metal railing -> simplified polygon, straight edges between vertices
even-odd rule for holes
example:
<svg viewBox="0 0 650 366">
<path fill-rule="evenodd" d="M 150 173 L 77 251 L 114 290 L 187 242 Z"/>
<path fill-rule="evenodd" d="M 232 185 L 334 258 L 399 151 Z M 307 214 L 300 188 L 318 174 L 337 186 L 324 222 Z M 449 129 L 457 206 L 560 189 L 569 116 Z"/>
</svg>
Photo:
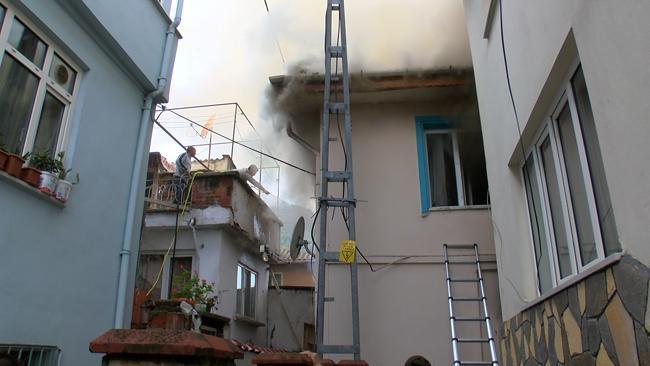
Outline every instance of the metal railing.
<svg viewBox="0 0 650 366">
<path fill-rule="evenodd" d="M 26 366 L 58 366 L 60 363 L 60 358 L 61 350 L 55 346 L 22 345 L 4 344 L 0 344 L 0 360 L 2 360 L 4 355 L 8 355 L 12 358 L 18 361 L 18 364 Z"/>
</svg>

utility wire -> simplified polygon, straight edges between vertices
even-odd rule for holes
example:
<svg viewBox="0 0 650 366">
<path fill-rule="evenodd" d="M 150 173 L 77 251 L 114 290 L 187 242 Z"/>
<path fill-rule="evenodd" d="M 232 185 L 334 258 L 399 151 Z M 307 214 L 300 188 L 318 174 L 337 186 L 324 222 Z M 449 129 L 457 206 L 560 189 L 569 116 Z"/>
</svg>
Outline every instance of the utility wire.
<svg viewBox="0 0 650 366">
<path fill-rule="evenodd" d="M 537 215 L 537 211 L 535 205 L 535 200 L 532 196 L 533 192 L 532 188 L 532 184 L 530 180 L 530 170 L 524 166 L 526 166 L 526 156 L 523 141 L 521 127 L 512 89 L 505 44 L 504 35 L 504 31 L 503 4 L 503 0 L 499 0 L 500 33 L 502 53 L 503 57 L 506 80 L 510 98 L 514 114 L 519 138 L 518 144 L 521 152 L 524 169 L 526 176 L 524 180 L 531 195 L 531 202 L 533 210 L 533 215 L 535 222 L 535 230 L 539 230 L 539 223 Z M 512 281 L 506 276 L 504 276 L 514 290 L 519 299 L 524 302 L 528 302 L 522 296 Z M 494 220 L 493 221 L 501 240 L 501 246 L 503 243 L 498 226 Z M 539 268 L 541 257 L 541 250 L 539 250 L 540 257 L 536 259 L 536 263 Z M 500 260 L 502 263 L 503 248 L 500 249 Z M 539 270 L 537 270 L 537 275 L 538 283 L 541 283 L 540 279 Z"/>
<path fill-rule="evenodd" d="M 283 160 L 241 143 L 211 129 L 207 128 L 200 124 L 184 116 L 179 114 L 173 110 L 166 110 L 171 113 L 172 113 L 181 118 L 208 131 L 213 133 L 222 138 L 226 139 L 226 140 L 260 154 L 276 161 L 284 164 L 301 171 L 315 176 L 315 173 L 305 169 Z M 157 124 L 164 129 L 158 122 Z"/>
</svg>

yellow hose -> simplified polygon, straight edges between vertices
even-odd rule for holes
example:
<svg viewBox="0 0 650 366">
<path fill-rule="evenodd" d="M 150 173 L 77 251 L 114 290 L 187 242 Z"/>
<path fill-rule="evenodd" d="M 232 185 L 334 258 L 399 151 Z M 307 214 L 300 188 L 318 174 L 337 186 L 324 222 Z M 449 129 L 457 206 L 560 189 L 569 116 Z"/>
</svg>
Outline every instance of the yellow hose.
<svg viewBox="0 0 650 366">
<path fill-rule="evenodd" d="M 148 297 L 154 289 L 160 280 L 164 267 L 167 258 L 173 247 L 174 240 L 173 238 L 163 258 L 162 263 L 155 280 L 152 286 L 145 295 Z M 190 183 L 187 190 L 187 194 L 184 200 L 180 215 L 183 216 L 187 207 L 195 177 L 203 172 L 195 172 L 192 176 Z M 178 221 L 176 225 L 175 230 L 174 237 L 176 237 L 179 229 L 180 221 Z"/>
</svg>

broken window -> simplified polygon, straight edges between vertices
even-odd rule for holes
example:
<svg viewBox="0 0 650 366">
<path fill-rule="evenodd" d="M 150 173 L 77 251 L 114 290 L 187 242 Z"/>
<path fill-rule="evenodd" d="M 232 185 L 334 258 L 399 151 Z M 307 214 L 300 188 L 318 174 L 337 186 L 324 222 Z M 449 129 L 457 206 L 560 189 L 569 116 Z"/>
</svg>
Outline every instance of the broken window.
<svg viewBox="0 0 650 366">
<path fill-rule="evenodd" d="M 0 142 L 6 150 L 14 153 L 37 152 L 49 152 L 53 156 L 59 151 L 64 150 L 64 143 L 70 112 L 78 82 L 78 72 L 60 52 L 56 51 L 53 45 L 30 24 L 19 16 L 13 8 L 0 6 L 0 32 L 8 36 L 0 39 Z"/>
<path fill-rule="evenodd" d="M 426 184 L 420 188 L 424 191 L 423 198 L 423 212 L 430 208 L 478 205 L 484 205 L 488 203 L 488 188 L 481 132 L 473 132 L 446 128 L 442 129 L 424 127 L 422 131 L 423 152 L 420 157 L 421 163 L 425 168 L 423 173 L 426 178 Z"/>
<path fill-rule="evenodd" d="M 251 318 L 255 318 L 257 273 L 241 264 L 238 264 L 237 269 L 237 298 L 236 300 L 237 314 L 240 315 Z"/>
<path fill-rule="evenodd" d="M 579 66 L 571 79 L 567 81 L 558 104 L 538 134 L 536 142 L 530 149 L 523 168 L 523 174 L 537 266 L 537 276 L 541 294 L 608 255 L 620 251 L 610 199 L 587 90 L 582 70 Z"/>
</svg>

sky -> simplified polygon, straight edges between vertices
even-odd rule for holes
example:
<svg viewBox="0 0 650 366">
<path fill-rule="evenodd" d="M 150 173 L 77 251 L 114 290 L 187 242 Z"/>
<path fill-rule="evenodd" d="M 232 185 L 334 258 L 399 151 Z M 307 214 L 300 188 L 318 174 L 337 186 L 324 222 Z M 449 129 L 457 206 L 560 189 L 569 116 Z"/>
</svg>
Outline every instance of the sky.
<svg viewBox="0 0 650 366">
<path fill-rule="evenodd" d="M 325 0 L 267 0 L 268 13 L 264 0 L 219 1 L 215 0 L 186 0 L 180 30 L 183 38 L 179 43 L 173 74 L 169 107 L 238 102 L 257 132 L 238 114 L 238 129 L 235 133 L 238 140 L 302 167 L 313 169 L 313 158 L 282 131 L 273 128 L 273 117 L 266 106 L 265 90 L 269 87 L 268 77 L 287 73 L 298 65 L 312 72 L 321 71 L 323 63 Z M 458 0 L 347 0 L 345 4 L 349 66 L 351 71 L 389 71 L 471 66 L 462 1 Z M 261 166 L 270 167 L 280 166 L 280 180 L 276 168 L 264 169 L 262 183 L 273 193 L 265 198 L 273 208 L 278 192 L 282 200 L 310 209 L 314 207 L 313 176 L 265 158 Z M 202 123 L 214 115 L 216 131 L 232 135 L 233 106 L 183 110 L 183 115 Z M 161 119 L 171 132 L 185 144 L 208 143 L 181 118 L 166 113 Z M 151 151 L 158 151 L 173 161 L 182 149 L 156 127 L 152 138 Z M 239 168 L 255 163 L 259 166 L 259 156 L 236 146 L 233 158 Z M 211 157 L 230 152 L 230 146 L 220 145 L 212 148 Z M 208 157 L 207 148 L 200 147 L 197 156 L 203 159 Z"/>
</svg>

